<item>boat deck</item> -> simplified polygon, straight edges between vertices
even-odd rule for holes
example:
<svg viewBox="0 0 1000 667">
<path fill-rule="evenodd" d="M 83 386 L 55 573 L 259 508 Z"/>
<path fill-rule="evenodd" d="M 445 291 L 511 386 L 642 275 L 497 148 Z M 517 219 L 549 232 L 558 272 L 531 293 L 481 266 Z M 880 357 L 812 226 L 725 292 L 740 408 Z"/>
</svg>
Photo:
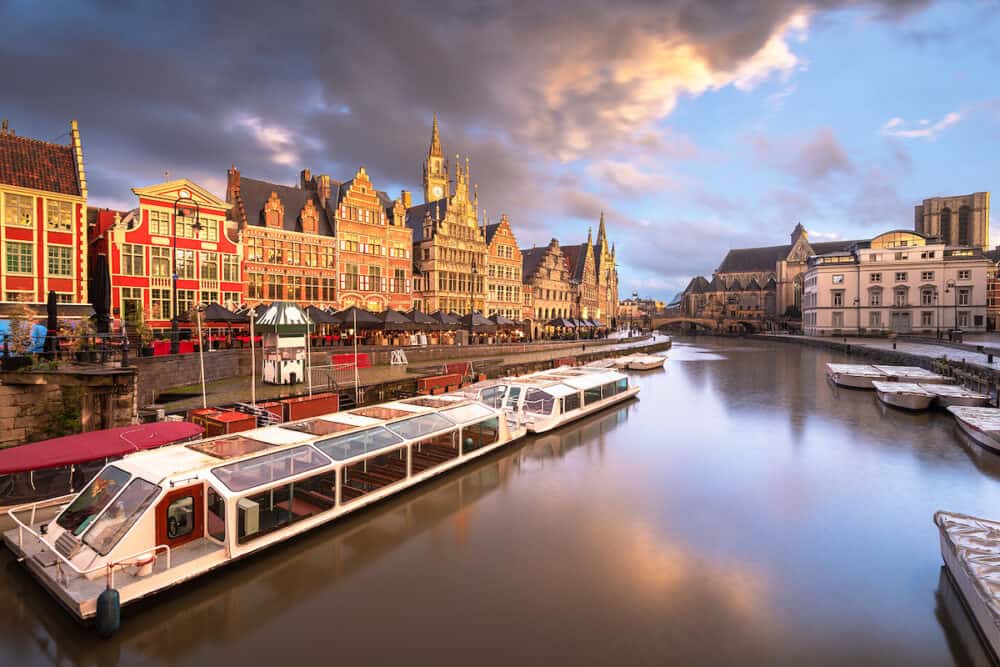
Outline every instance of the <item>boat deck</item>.
<svg viewBox="0 0 1000 667">
<path fill-rule="evenodd" d="M 881 381 L 874 381 L 873 385 L 876 391 L 889 394 L 893 393 L 902 394 L 912 394 L 924 396 L 933 396 L 933 394 L 924 389 L 919 385 L 915 383 L 905 382 Z"/>
<path fill-rule="evenodd" d="M 954 381 L 950 378 L 934 373 L 920 367 L 908 366 L 880 365 L 874 365 L 873 368 L 887 376 L 894 381 L 904 382 L 935 383 L 950 383 Z"/>
<path fill-rule="evenodd" d="M 887 378 L 888 374 L 879 370 L 874 366 L 859 364 L 843 364 L 827 363 L 828 372 L 849 375 L 877 378 Z"/>
<path fill-rule="evenodd" d="M 1000 431 L 1000 409 L 996 408 L 957 406 L 947 408 L 956 418 L 969 424 L 982 431 L 987 432 Z"/>
<path fill-rule="evenodd" d="M 968 389 L 958 385 L 926 383 L 920 383 L 919 386 L 923 389 L 939 397 L 959 398 L 989 401 L 989 396 L 985 394 Z"/>
</svg>

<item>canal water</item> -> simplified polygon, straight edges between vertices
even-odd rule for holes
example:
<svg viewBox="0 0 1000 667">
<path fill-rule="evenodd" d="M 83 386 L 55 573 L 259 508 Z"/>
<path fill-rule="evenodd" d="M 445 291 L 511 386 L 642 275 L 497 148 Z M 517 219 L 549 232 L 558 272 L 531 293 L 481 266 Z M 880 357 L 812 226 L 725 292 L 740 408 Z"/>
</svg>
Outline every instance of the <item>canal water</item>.
<svg viewBox="0 0 1000 667">
<path fill-rule="evenodd" d="M 664 370 L 632 375 L 642 389 L 639 399 L 542 437 L 536 437 L 350 518 L 125 612 L 121 632 L 109 642 L 74 624 L 5 553 L 0 558 L 0 665 L 370 665 L 393 664 L 486 665 L 967 665 L 981 650 L 942 570 L 932 513 L 940 508 L 1000 518 L 1000 459 L 960 440 L 950 419 L 940 414 L 909 414 L 881 408 L 871 392 L 838 390 L 825 380 L 824 364 L 844 356 L 791 344 L 736 340 L 695 339 L 674 344 Z"/>
</svg>

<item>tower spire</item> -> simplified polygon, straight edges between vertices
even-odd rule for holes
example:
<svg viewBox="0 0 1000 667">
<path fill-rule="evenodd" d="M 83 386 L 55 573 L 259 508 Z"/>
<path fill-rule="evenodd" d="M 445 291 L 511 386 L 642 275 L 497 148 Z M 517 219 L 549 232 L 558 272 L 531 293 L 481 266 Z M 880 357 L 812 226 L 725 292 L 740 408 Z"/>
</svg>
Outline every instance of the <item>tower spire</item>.
<svg viewBox="0 0 1000 667">
<path fill-rule="evenodd" d="M 598 233 L 598 243 L 602 248 L 607 245 L 605 219 L 604 211 L 602 209 L 600 216 L 599 228 Z"/>
<path fill-rule="evenodd" d="M 435 111 L 433 118 L 431 143 L 429 151 L 429 156 L 442 157 L 443 159 L 443 152 L 440 140 L 437 116 Z"/>
</svg>

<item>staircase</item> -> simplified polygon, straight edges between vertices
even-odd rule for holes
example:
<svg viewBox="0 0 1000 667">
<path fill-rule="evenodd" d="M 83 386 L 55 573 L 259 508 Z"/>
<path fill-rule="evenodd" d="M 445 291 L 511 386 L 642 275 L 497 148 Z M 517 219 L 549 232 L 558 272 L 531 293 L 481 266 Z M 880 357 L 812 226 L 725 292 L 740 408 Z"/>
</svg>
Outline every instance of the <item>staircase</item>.
<svg viewBox="0 0 1000 667">
<path fill-rule="evenodd" d="M 257 426 L 261 427 L 273 425 L 280 423 L 276 415 L 267 410 L 250 404 L 242 403 L 236 403 L 233 408 L 236 411 L 255 416 L 257 421 Z"/>
</svg>

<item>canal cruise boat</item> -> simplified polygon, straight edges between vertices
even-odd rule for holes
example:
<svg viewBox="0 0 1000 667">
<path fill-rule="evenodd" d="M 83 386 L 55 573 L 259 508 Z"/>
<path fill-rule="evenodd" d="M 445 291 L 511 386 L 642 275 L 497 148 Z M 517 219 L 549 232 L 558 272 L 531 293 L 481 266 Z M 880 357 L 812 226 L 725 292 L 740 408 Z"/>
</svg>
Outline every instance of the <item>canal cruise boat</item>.
<svg viewBox="0 0 1000 667">
<path fill-rule="evenodd" d="M 575 367 L 561 366 L 553 369 L 516 377 L 493 380 L 475 384 L 453 393 L 460 396 L 466 396 L 498 407 L 502 406 L 520 416 L 530 433 L 543 433 L 636 396 L 640 388 L 630 384 L 627 376 L 614 369 L 583 366 Z"/>
<path fill-rule="evenodd" d="M 505 411 L 473 400 L 435 400 L 441 397 L 422 397 L 376 405 L 133 454 L 106 466 L 52 521 L 37 522 L 35 505 L 21 506 L 7 512 L 17 526 L 2 535 L 5 543 L 28 570 L 68 610 L 80 620 L 96 618 L 99 633 L 106 636 L 116 629 L 120 608 L 289 539 L 486 454 L 525 435 L 525 427 Z"/>
</svg>

